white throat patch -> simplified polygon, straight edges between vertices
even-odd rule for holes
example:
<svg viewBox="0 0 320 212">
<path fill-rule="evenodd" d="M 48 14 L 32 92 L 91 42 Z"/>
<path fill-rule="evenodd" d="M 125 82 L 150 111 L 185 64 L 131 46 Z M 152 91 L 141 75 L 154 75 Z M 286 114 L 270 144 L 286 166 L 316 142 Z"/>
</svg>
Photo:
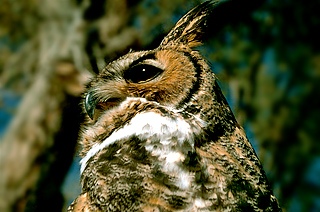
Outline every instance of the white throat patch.
<svg viewBox="0 0 320 212">
<path fill-rule="evenodd" d="M 92 146 L 92 147 L 87 153 L 85 157 L 80 161 L 81 167 L 81 175 L 84 170 L 87 164 L 88 160 L 101 150 L 107 147 L 118 140 L 128 138 L 131 136 L 136 136 L 142 139 L 147 139 L 151 137 L 156 137 L 163 146 L 170 145 L 171 139 L 174 137 L 176 141 L 181 144 L 185 141 L 188 141 L 192 148 L 194 144 L 193 133 L 199 133 L 197 132 L 192 132 L 191 126 L 184 120 L 181 116 L 176 118 L 166 117 L 154 112 L 144 112 L 139 114 L 132 118 L 130 122 L 123 127 L 114 132 L 101 143 L 98 143 Z M 152 144 L 146 146 L 146 150 L 150 152 L 154 155 L 159 155 L 165 152 L 157 153 L 157 149 L 154 149 Z M 203 121 L 197 118 L 202 128 L 205 125 Z M 177 160 L 174 156 L 172 160 Z"/>
</svg>

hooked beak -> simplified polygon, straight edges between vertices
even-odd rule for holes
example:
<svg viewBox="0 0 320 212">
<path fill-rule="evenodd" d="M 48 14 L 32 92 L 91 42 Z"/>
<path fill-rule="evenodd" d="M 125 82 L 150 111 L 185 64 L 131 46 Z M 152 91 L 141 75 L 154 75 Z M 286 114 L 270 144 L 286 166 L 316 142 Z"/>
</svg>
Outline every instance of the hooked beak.
<svg viewBox="0 0 320 212">
<path fill-rule="evenodd" d="M 102 112 L 101 111 L 111 110 L 110 109 L 117 106 L 123 101 L 125 97 L 112 97 L 107 99 L 103 101 L 101 101 L 101 99 L 95 95 L 94 96 L 94 92 L 89 91 L 86 96 L 85 101 L 85 109 L 89 117 L 93 120 L 96 112 L 98 115 Z"/>
<path fill-rule="evenodd" d="M 95 97 L 94 96 L 91 92 L 88 92 L 85 99 L 85 108 L 87 113 L 89 117 L 93 120 L 95 109 L 98 103 L 98 99 Z"/>
</svg>

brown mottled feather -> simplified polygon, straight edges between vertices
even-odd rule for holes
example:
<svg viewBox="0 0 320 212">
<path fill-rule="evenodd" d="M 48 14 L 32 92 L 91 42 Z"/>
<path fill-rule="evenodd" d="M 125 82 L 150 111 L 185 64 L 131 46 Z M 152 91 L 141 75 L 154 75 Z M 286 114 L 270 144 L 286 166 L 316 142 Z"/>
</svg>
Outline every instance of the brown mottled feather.
<svg viewBox="0 0 320 212">
<path fill-rule="evenodd" d="M 206 33 L 208 25 L 207 24 L 208 19 L 213 11 L 215 7 L 224 1 L 207 1 L 191 10 L 178 21 L 175 26 L 168 34 L 163 40 L 160 46 L 177 46 L 177 44 L 185 44 L 192 48 L 198 46 L 202 44 L 202 35 Z"/>
<path fill-rule="evenodd" d="M 93 79 L 89 85 L 84 104 L 89 116 L 81 135 L 80 142 L 82 146 L 81 176 L 82 194 L 73 202 L 68 211 L 281 211 L 277 201 L 271 190 L 260 162 L 245 134 L 244 130 L 238 125 L 217 83 L 216 78 L 200 54 L 191 48 L 201 44 L 201 37 L 206 31 L 208 17 L 218 4 L 210 1 L 200 5 L 184 16 L 164 39 L 160 46 L 154 50 L 139 52 L 132 52 L 112 62 Z M 140 73 L 139 79 L 134 78 Z"/>
</svg>

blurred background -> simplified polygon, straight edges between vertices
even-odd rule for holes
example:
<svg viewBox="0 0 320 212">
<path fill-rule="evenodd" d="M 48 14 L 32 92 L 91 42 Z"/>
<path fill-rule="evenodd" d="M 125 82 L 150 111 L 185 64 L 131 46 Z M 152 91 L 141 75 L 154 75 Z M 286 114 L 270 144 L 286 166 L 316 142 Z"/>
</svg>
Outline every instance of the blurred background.
<svg viewBox="0 0 320 212">
<path fill-rule="evenodd" d="M 0 211 L 65 211 L 67 207 L 80 192 L 79 171 L 76 143 L 80 124 L 83 118 L 80 103 L 85 84 L 90 76 L 102 69 L 108 62 L 126 53 L 131 49 L 136 50 L 155 48 L 166 34 L 183 15 L 194 6 L 200 4 L 202 0 L 61 0 L 26 0 L 20 1 L 0 0 Z M 320 211 L 320 144 L 319 140 L 320 100 L 320 17 L 319 12 L 320 0 L 307 1 L 297 0 L 267 0 L 263 1 L 235 0 L 215 12 L 213 16 L 207 43 L 198 49 L 211 64 L 212 69 L 217 75 L 223 91 L 240 125 L 244 126 L 248 137 L 255 149 L 266 171 L 270 182 L 283 210 L 289 212 Z"/>
</svg>

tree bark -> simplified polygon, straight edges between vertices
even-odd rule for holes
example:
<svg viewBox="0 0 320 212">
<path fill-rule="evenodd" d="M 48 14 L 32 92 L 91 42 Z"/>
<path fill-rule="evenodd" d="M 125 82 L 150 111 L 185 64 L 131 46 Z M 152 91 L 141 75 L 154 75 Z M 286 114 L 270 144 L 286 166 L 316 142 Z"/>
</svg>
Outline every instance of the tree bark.
<svg viewBox="0 0 320 212">
<path fill-rule="evenodd" d="M 24 96 L 11 123 L 0 144 L 0 167 L 1 171 L 0 184 L 0 211 L 25 211 L 28 204 L 30 211 L 37 211 L 43 205 L 36 194 L 43 188 L 51 186 L 52 191 L 41 191 L 51 193 L 45 197 L 59 195 L 59 186 L 72 160 L 77 139 L 81 114 L 79 109 L 80 96 L 83 91 L 85 82 L 89 78 L 85 68 L 85 61 L 89 61 L 84 53 L 85 35 L 78 30 L 86 24 L 82 18 L 86 1 L 79 5 L 71 1 L 54 1 L 46 0 L 37 5 L 32 5 L 35 7 L 32 13 L 27 14 L 24 18 L 29 21 L 35 21 L 29 26 L 36 30 L 28 39 L 21 48 L 6 64 L 3 74 L 3 82 L 7 83 L 13 80 L 16 84 L 15 89 L 22 91 Z M 47 211 L 56 211 L 63 204 L 63 199 L 59 198 L 53 207 L 47 205 Z M 18 85 L 20 81 L 16 79 L 22 75 L 28 83 L 22 85 Z M 16 3 L 21 7 L 24 3 Z M 55 186 L 53 181 L 59 181 Z M 56 172 L 52 174 L 53 168 Z M 26 73 L 21 72 L 22 68 Z"/>
</svg>

